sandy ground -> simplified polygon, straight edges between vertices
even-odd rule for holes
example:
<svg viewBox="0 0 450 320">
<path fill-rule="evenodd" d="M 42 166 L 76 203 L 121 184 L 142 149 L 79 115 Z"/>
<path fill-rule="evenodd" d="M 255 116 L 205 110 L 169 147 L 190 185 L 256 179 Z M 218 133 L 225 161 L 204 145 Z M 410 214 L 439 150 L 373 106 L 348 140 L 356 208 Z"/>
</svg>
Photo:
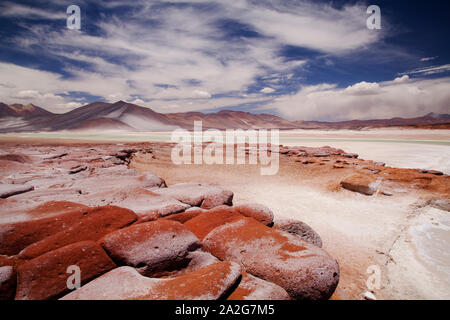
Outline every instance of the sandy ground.
<svg viewBox="0 0 450 320">
<path fill-rule="evenodd" d="M 339 261 L 341 269 L 340 288 L 349 299 L 361 299 L 367 288 L 366 282 L 369 277 L 367 270 L 369 266 L 378 266 L 381 271 L 381 288 L 373 290 L 378 299 L 450 299 L 450 223 L 448 212 L 426 206 L 420 195 L 411 193 L 392 197 L 376 196 L 370 197 L 337 188 L 340 180 L 354 173 L 351 169 L 331 170 L 318 166 L 313 167 L 294 165 L 291 160 L 282 161 L 278 174 L 274 176 L 261 176 L 258 166 L 238 165 L 204 165 L 174 166 L 167 153 L 157 153 L 155 159 L 148 155 L 141 155 L 133 160 L 131 167 L 140 171 L 152 172 L 165 179 L 168 184 L 191 181 L 221 185 L 235 192 L 234 202 L 256 202 L 264 204 L 271 208 L 277 217 L 296 218 L 307 223 L 321 235 L 326 250 Z M 342 148 L 346 151 L 359 153 L 363 158 L 397 164 L 401 167 L 416 167 L 449 172 L 450 160 L 450 130 L 406 130 L 384 132 L 373 130 L 368 133 L 354 132 L 314 132 L 302 133 L 282 132 L 281 143 L 286 145 L 329 146 Z M 126 141 L 145 141 L 151 136 L 139 134 L 132 137 L 110 138 L 98 135 L 93 139 L 83 136 L 86 141 L 116 141 L 120 147 Z M 43 137 L 23 138 L 2 136 L 0 141 L 43 141 Z M 70 144 L 74 136 L 64 136 L 64 140 L 55 136 L 53 140 L 46 137 L 44 141 Z M 167 133 L 151 133 L 163 141 L 171 136 Z M 378 141 L 382 137 L 389 141 Z"/>
</svg>

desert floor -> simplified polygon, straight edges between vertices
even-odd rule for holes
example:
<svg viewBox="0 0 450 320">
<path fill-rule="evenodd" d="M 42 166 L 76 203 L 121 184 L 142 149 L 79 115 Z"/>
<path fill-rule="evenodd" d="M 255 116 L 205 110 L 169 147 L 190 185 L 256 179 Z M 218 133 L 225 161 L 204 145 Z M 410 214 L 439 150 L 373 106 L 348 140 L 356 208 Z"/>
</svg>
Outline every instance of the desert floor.
<svg viewBox="0 0 450 320">
<path fill-rule="evenodd" d="M 367 290 L 368 268 L 375 266 L 381 270 L 381 288 L 373 290 L 378 299 L 448 299 L 450 295 L 450 219 L 448 212 L 427 205 L 426 201 L 429 196 L 418 192 L 409 192 L 392 196 L 366 196 L 339 188 L 339 181 L 353 174 L 353 169 L 334 170 L 328 166 L 304 166 L 291 159 L 282 157 L 278 174 L 271 176 L 261 176 L 258 165 L 174 165 L 171 161 L 169 152 L 162 150 L 155 153 L 156 159 L 147 154 L 139 155 L 132 160 L 130 167 L 142 172 L 151 172 L 165 179 L 168 185 L 187 181 L 216 184 L 226 187 L 235 193 L 234 203 L 255 202 L 263 204 L 271 208 L 276 217 L 294 218 L 304 221 L 321 235 L 326 250 L 339 261 L 341 272 L 339 288 L 343 295 L 351 299 L 361 299 Z M 440 170 L 448 174 L 450 170 L 450 130 L 373 130 L 365 132 L 335 131 L 282 132 L 280 142 L 285 145 L 320 146 L 327 145 L 358 153 L 361 158 L 385 162 L 391 166 Z M 64 134 L 8 135 L 0 137 L 0 142 L 47 141 L 69 144 L 80 139 L 91 141 L 115 141 L 121 147 L 129 141 L 170 141 L 170 133 L 152 133 L 151 134 L 77 135 Z"/>
</svg>

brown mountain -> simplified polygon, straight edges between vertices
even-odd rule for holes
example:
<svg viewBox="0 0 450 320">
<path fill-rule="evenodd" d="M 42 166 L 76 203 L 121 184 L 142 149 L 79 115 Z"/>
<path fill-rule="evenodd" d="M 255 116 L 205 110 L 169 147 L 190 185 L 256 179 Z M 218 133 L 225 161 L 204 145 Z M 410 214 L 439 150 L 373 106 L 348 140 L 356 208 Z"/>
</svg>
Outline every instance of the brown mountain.
<svg viewBox="0 0 450 320">
<path fill-rule="evenodd" d="M 421 117 L 407 119 L 399 118 L 372 120 L 357 120 L 337 122 L 302 121 L 289 121 L 277 116 L 268 114 L 256 114 L 239 111 L 224 110 L 216 113 L 208 113 L 194 112 L 162 114 L 147 108 L 121 101 L 115 103 L 97 102 L 86 105 L 63 114 L 54 114 L 31 104 L 25 106 L 17 104 L 11 105 L 0 103 L 0 132 L 25 132 L 70 130 L 75 131 L 128 131 L 133 132 L 168 131 L 178 128 L 192 129 L 196 120 L 202 121 L 203 129 L 239 129 L 262 128 L 269 129 L 273 128 L 284 129 L 320 129 L 324 130 L 343 129 L 361 130 L 365 128 L 398 127 L 429 128 L 439 128 L 450 129 L 450 115 L 440 115 L 431 113 Z"/>
<path fill-rule="evenodd" d="M 344 129 L 359 130 L 367 128 L 399 127 L 423 128 L 438 129 L 450 129 L 450 114 L 440 114 L 430 113 L 424 116 L 413 118 L 402 118 L 398 117 L 389 119 L 363 120 L 355 120 L 336 122 L 305 121 L 296 121 L 292 122 L 299 128 L 304 129 L 322 129 L 326 130 L 333 129 Z"/>
<path fill-rule="evenodd" d="M 0 103 L 0 118 L 11 117 L 33 118 L 40 117 L 46 117 L 54 114 L 42 108 L 36 106 L 32 104 L 25 105 L 19 104 L 8 105 L 4 103 Z"/>
<path fill-rule="evenodd" d="M 239 129 L 262 128 L 268 129 L 272 128 L 287 129 L 295 129 L 296 125 L 291 122 L 277 116 L 266 114 L 254 114 L 246 112 L 225 110 L 219 112 L 206 114 L 198 112 L 178 113 L 166 114 L 166 117 L 172 121 L 175 124 L 183 128 L 192 129 L 194 121 L 201 120 L 204 129 L 212 128 L 219 129 Z"/>
</svg>

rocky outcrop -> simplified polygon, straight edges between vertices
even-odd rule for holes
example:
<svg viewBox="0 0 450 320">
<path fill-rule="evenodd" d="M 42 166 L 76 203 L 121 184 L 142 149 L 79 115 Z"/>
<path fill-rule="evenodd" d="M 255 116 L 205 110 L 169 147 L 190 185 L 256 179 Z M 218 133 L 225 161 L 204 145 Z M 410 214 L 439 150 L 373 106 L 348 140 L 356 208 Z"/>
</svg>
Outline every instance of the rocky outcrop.
<svg viewBox="0 0 450 320">
<path fill-rule="evenodd" d="M 339 277 L 337 262 L 321 249 L 303 240 L 307 239 L 318 245 L 320 237 L 298 221 L 286 226 L 276 225 L 273 229 L 274 213 L 262 204 L 244 203 L 232 207 L 233 193 L 219 186 L 194 183 L 181 183 L 167 186 L 164 180 L 152 173 L 140 173 L 128 167 L 143 154 L 150 153 L 164 159 L 164 155 L 154 151 L 147 144 L 119 147 L 115 144 L 105 145 L 97 144 L 88 148 L 84 145 L 64 146 L 33 146 L 29 161 L 23 162 L 0 160 L 7 165 L 7 174 L 0 172 L 1 185 L 29 185 L 35 187 L 33 192 L 19 194 L 0 200 L 2 211 L 0 218 L 0 297 L 7 299 L 55 299 L 65 295 L 66 299 L 326 299 L 333 292 Z M 327 163 L 330 157 L 342 157 L 343 150 L 326 148 L 290 148 L 286 154 L 294 159 L 310 160 L 315 163 Z M 82 288 L 71 293 L 66 284 L 70 275 L 67 271 L 69 266 L 80 266 Z M 294 234 L 281 231 L 276 228 L 284 229 Z M 171 150 L 169 143 L 163 147 Z"/>
<path fill-rule="evenodd" d="M 354 175 L 341 181 L 341 186 L 346 189 L 355 192 L 370 196 L 376 193 L 378 185 L 375 178 L 369 176 L 363 175 Z"/>
<path fill-rule="evenodd" d="M 114 270 L 93 281 L 79 289 L 63 297 L 63 300 L 184 300 L 215 300 L 224 297 L 240 277 L 241 269 L 238 264 L 230 262 L 220 262 L 207 266 L 189 274 L 169 279 L 154 279 L 145 277 L 139 274 L 134 268 L 128 267 L 121 267 Z"/>
<path fill-rule="evenodd" d="M 338 283 L 339 277 L 339 268 L 337 262 L 327 253 L 321 249 L 288 233 L 270 228 L 250 218 L 240 218 L 213 229 L 203 240 L 204 248 L 220 259 L 238 262 L 245 267 L 245 271 L 264 280 L 272 282 L 284 288 L 293 299 L 328 299 L 333 293 Z"/>
<path fill-rule="evenodd" d="M 69 292 L 67 283 L 70 274 L 67 267 L 74 266 L 79 267 L 80 273 L 81 284 L 84 284 L 106 272 L 116 267 L 115 265 L 100 246 L 94 242 L 88 241 L 84 242 L 80 242 L 46 253 L 19 266 L 18 270 L 16 299 L 21 300 L 31 300 L 54 299 L 60 297 Z"/>
<path fill-rule="evenodd" d="M 140 273 L 147 276 L 162 276 L 174 270 L 180 269 L 188 265 L 190 259 L 188 258 L 189 252 L 198 249 L 201 245 L 198 239 L 184 226 L 180 223 L 166 220 L 155 221 L 139 224 L 120 230 L 111 233 L 102 238 L 100 242 L 103 247 L 106 251 L 118 265 L 131 266 L 137 268 Z"/>
<path fill-rule="evenodd" d="M 309 226 L 305 223 L 294 219 L 277 219 L 274 224 L 274 228 L 284 231 L 299 237 L 304 240 L 309 242 L 321 248 L 322 246 L 322 240 L 319 234 L 316 232 Z"/>
</svg>

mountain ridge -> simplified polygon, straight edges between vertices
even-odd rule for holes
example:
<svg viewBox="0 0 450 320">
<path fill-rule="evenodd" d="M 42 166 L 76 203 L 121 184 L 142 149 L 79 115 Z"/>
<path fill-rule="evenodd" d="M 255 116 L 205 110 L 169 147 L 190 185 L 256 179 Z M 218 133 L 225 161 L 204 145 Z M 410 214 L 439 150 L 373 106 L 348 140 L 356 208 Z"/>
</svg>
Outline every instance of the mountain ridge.
<svg viewBox="0 0 450 320">
<path fill-rule="evenodd" d="M 315 121 L 304 121 L 300 120 L 292 121 L 270 114 L 257 114 L 243 111 L 223 110 L 213 113 L 192 112 L 172 113 L 159 113 L 151 109 L 120 100 L 114 103 L 100 102 L 93 102 L 75 109 L 63 114 L 55 114 L 32 104 L 25 105 L 19 104 L 8 105 L 0 102 L 0 132 L 72 131 L 81 131 L 86 130 L 97 131 L 127 131 L 131 132 L 170 131 L 179 128 L 193 130 L 194 121 L 202 121 L 203 129 L 285 129 L 312 129 L 331 130 L 346 129 L 359 130 L 367 128 L 399 127 L 441 129 L 450 129 L 450 114 L 443 114 L 429 113 L 421 117 L 409 118 L 396 117 L 388 119 L 352 120 L 335 122 Z"/>
</svg>

